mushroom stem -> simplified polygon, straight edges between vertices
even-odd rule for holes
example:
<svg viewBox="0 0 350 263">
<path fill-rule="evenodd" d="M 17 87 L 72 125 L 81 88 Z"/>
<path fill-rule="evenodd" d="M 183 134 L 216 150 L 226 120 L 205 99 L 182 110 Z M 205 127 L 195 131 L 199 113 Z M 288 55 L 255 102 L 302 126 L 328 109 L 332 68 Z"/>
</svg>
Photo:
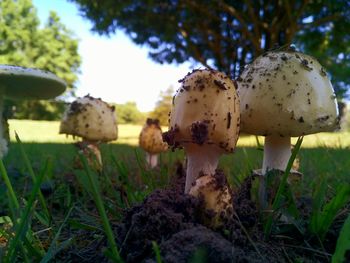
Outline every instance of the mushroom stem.
<svg viewBox="0 0 350 263">
<path fill-rule="evenodd" d="M 291 142 L 290 137 L 284 137 L 271 135 L 265 137 L 264 150 L 264 154 L 262 172 L 259 178 L 259 188 L 258 192 L 259 198 L 259 205 L 262 210 L 266 209 L 268 205 L 268 201 L 266 185 L 266 181 L 265 174 L 270 170 L 276 169 L 283 171 L 285 170 L 288 162 L 291 155 Z"/>
<path fill-rule="evenodd" d="M 148 165 L 152 168 L 156 167 L 158 163 L 158 154 L 147 153 L 146 151 L 146 161 Z"/>
<path fill-rule="evenodd" d="M 0 159 L 1 159 L 7 154 L 8 148 L 8 143 L 6 139 L 5 140 L 4 127 L 4 121 L 6 121 L 3 117 L 4 97 L 3 94 L 4 94 L 3 89 L 0 88 Z"/>
<path fill-rule="evenodd" d="M 193 144 L 185 146 L 185 150 L 187 158 L 186 178 L 185 187 L 185 193 L 188 194 L 193 184 L 197 178 L 201 175 L 214 175 L 218 164 L 219 158 L 222 153 L 218 148 L 211 145 L 195 145 Z"/>
<path fill-rule="evenodd" d="M 96 141 L 86 140 L 88 139 L 83 138 L 82 143 L 82 150 L 87 159 L 90 164 L 97 168 L 97 170 L 101 170 L 102 168 L 102 160 L 101 153 L 99 147 L 99 143 Z"/>
<path fill-rule="evenodd" d="M 264 157 L 263 161 L 262 174 L 265 175 L 268 170 L 276 169 L 284 171 L 286 168 L 289 160 L 291 156 L 291 141 L 290 137 L 284 137 L 271 135 L 265 137 L 264 151 Z"/>
</svg>

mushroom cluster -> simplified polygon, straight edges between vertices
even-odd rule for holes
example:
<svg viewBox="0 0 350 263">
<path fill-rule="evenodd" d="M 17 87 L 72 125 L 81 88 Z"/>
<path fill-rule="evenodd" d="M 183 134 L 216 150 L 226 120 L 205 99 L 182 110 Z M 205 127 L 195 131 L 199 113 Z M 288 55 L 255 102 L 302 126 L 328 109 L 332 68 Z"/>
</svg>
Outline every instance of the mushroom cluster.
<svg viewBox="0 0 350 263">
<path fill-rule="evenodd" d="M 20 66 L 0 65 L 0 158 L 3 158 L 6 154 L 8 150 L 8 142 L 5 137 L 6 129 L 8 125 L 7 120 L 3 116 L 3 102 L 4 98 L 21 99 L 49 99 L 54 98 L 64 92 L 66 88 L 66 83 L 61 79 L 52 73 L 38 69 L 19 67 Z"/>
<path fill-rule="evenodd" d="M 99 148 L 100 143 L 116 140 L 118 135 L 118 130 L 115 112 L 115 108 L 98 98 L 95 98 L 88 95 L 77 99 L 69 105 L 64 114 L 60 124 L 59 133 L 64 134 L 81 137 L 82 141 L 76 144 L 79 149 L 86 155 L 91 163 L 95 163 L 93 158 L 95 158 L 97 162 L 96 167 L 101 170 L 102 166 L 102 160 Z"/>
<path fill-rule="evenodd" d="M 158 157 L 159 153 L 164 152 L 168 149 L 168 145 L 163 140 L 162 135 L 162 131 L 158 119 L 147 118 L 146 122 L 143 127 L 140 133 L 139 138 L 139 144 L 142 149 L 146 152 L 146 161 L 148 165 L 152 168 L 156 167 L 158 163 Z"/>
<path fill-rule="evenodd" d="M 339 125 L 338 109 L 334 91 L 330 81 L 324 69 L 315 58 L 295 51 L 272 51 L 264 54 L 255 59 L 251 64 L 247 65 L 237 80 L 241 112 L 241 131 L 249 134 L 265 136 L 264 156 L 261 174 L 265 175 L 267 171 L 275 169 L 284 171 L 291 156 L 291 138 L 304 135 L 335 130 Z"/>
</svg>

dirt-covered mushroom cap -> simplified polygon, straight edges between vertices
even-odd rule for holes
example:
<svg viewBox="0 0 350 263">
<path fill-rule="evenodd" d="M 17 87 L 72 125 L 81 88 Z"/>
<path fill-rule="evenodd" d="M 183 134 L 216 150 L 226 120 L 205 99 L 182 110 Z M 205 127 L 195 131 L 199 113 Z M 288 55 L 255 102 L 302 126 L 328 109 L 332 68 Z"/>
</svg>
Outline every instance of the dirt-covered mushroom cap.
<svg viewBox="0 0 350 263">
<path fill-rule="evenodd" d="M 312 57 L 298 52 L 280 51 L 273 51 L 266 53 L 254 60 L 254 62 L 246 66 L 240 77 L 237 79 L 241 110 L 241 131 L 257 135 L 269 136 L 270 135 L 293 137 L 327 131 L 331 131 L 337 128 L 338 124 L 338 115 L 337 104 L 333 88 L 329 79 L 324 69 L 316 59 Z"/>
<path fill-rule="evenodd" d="M 94 98 L 88 95 L 83 97 L 79 98 L 72 102 L 65 112 L 60 125 L 59 133 L 64 134 L 68 134 L 84 138 L 85 140 L 106 142 L 117 139 L 118 133 L 115 112 L 115 108 L 100 99 Z"/>
<path fill-rule="evenodd" d="M 203 198 L 205 209 L 215 212 L 210 221 L 210 225 L 216 227 L 221 225 L 225 219 L 232 215 L 233 211 L 233 207 L 232 194 L 231 190 L 228 185 L 225 175 L 222 173 L 218 172 L 213 175 L 205 175 L 198 178 L 190 189 L 189 194 L 199 198 Z"/>
<path fill-rule="evenodd" d="M 61 94 L 65 91 L 66 87 L 66 83 L 61 79 L 52 73 L 38 69 L 28 68 L 6 65 L 0 65 L 0 85 L 1 91 L 5 97 L 20 99 L 24 98 L 29 99 L 48 99 L 53 98 Z"/>
<path fill-rule="evenodd" d="M 236 93 L 235 82 L 223 73 L 214 70 L 206 69 L 199 69 L 190 73 L 181 80 L 182 84 L 176 93 L 173 99 L 173 105 L 170 117 L 169 132 L 167 135 L 167 142 L 174 146 L 178 145 L 185 146 L 190 144 L 205 145 L 214 145 L 222 152 L 233 152 L 238 138 L 240 121 L 239 100 Z"/>
<path fill-rule="evenodd" d="M 157 154 L 165 151 L 169 148 L 168 147 L 167 143 L 163 142 L 162 133 L 161 126 L 160 128 L 159 120 L 148 118 L 146 122 L 141 131 L 139 138 L 139 143 L 140 147 L 144 149 L 147 152 L 151 154 Z"/>
</svg>

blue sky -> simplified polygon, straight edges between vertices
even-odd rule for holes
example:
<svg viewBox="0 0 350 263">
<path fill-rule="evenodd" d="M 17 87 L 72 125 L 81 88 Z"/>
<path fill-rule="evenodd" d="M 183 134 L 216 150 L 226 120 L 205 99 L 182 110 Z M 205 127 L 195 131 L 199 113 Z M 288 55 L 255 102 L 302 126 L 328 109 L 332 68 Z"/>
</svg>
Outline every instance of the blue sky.
<svg viewBox="0 0 350 263">
<path fill-rule="evenodd" d="M 90 96 L 99 97 L 108 102 L 120 103 L 124 103 L 128 101 L 135 101 L 139 109 L 145 112 L 153 109 L 161 91 L 165 90 L 171 85 L 176 89 L 178 85 L 177 81 L 187 74 L 191 69 L 191 65 L 187 63 L 180 65 L 161 65 L 154 62 L 149 59 L 147 53 L 147 48 L 134 45 L 121 31 L 110 37 L 104 37 L 90 31 L 92 26 L 91 22 L 79 15 L 78 9 L 76 5 L 65 0 L 32 0 L 42 23 L 46 21 L 51 10 L 56 12 L 66 26 L 74 32 L 79 40 L 79 53 L 82 58 L 81 74 L 79 76 L 77 95 L 82 97 L 90 92 Z"/>
</svg>

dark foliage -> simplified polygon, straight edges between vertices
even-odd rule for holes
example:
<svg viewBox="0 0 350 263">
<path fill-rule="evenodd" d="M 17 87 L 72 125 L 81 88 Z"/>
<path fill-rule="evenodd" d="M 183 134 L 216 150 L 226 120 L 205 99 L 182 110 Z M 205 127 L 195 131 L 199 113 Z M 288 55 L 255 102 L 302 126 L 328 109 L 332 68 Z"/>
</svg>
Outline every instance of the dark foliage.
<svg viewBox="0 0 350 263">
<path fill-rule="evenodd" d="M 81 14 L 94 22 L 93 30 L 103 34 L 112 34 L 118 29 L 122 29 L 137 44 L 149 46 L 151 58 L 160 63 L 180 63 L 191 60 L 224 72 L 232 77 L 237 77 L 244 65 L 263 52 L 276 47 L 294 44 L 302 51 L 315 56 L 331 75 L 338 96 L 343 97 L 350 84 L 350 56 L 349 52 L 350 32 L 350 1 L 344 0 L 320 0 L 312 1 L 304 0 L 282 1 L 236 1 L 222 0 L 214 1 L 178 0 L 156 1 L 130 0 L 126 1 L 106 0 L 102 1 L 94 0 L 69 0 L 79 4 Z"/>
</svg>

